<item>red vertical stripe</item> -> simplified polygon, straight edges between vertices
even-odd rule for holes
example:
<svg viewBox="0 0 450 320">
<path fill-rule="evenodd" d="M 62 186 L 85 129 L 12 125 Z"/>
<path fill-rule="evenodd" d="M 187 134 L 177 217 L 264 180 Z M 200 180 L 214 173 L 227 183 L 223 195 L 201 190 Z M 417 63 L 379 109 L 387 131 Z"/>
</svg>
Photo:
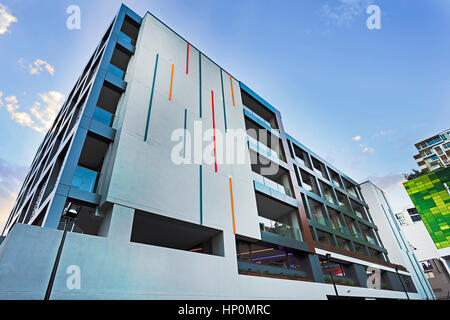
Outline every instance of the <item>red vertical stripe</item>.
<svg viewBox="0 0 450 320">
<path fill-rule="evenodd" d="M 214 105 L 214 101 L 213 90 L 211 90 L 212 104 L 212 112 L 213 130 L 214 148 L 215 167 L 215 172 L 217 172 L 217 162 L 216 147 L 216 143 L 215 126 L 215 122 Z"/>
<path fill-rule="evenodd" d="M 189 68 L 189 43 L 187 43 L 187 51 L 186 66 L 186 74 L 188 74 Z"/>
</svg>

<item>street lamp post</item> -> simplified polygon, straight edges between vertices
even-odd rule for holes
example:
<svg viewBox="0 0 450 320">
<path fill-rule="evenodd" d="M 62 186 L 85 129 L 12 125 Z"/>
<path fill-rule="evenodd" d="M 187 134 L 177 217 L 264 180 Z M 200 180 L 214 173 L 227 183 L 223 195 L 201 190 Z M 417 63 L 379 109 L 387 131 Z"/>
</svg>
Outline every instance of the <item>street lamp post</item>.
<svg viewBox="0 0 450 320">
<path fill-rule="evenodd" d="M 410 299 L 404 284 L 403 283 L 403 282 L 398 271 L 398 267 L 396 266 L 395 265 L 395 270 L 400 281 L 402 285 L 404 291 L 406 295 L 408 300 L 410 300 Z"/>
<path fill-rule="evenodd" d="M 326 256 L 328 267 L 332 283 L 333 284 L 336 295 L 337 298 L 339 296 L 338 293 L 336 285 L 334 279 L 333 275 L 330 268 L 330 260 L 331 254 L 329 253 L 327 253 Z"/>
<path fill-rule="evenodd" d="M 79 206 L 73 206 L 70 202 L 64 210 L 62 217 L 64 221 L 64 226 L 63 233 L 54 264 L 50 278 L 45 295 L 44 300 L 49 300 L 57 271 L 62 251 L 70 222 L 74 220 L 77 216 L 80 208 Z"/>
</svg>

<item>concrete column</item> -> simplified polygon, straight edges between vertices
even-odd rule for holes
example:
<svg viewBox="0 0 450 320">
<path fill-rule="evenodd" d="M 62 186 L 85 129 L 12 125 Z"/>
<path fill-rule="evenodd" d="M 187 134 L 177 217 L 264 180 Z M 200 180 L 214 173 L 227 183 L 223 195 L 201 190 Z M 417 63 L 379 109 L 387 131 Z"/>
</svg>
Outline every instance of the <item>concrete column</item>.
<svg viewBox="0 0 450 320">
<path fill-rule="evenodd" d="M 368 277 L 364 266 L 356 264 L 353 264 L 352 267 L 353 270 L 352 270 L 361 288 L 362 287 L 367 288 L 367 281 Z"/>
<path fill-rule="evenodd" d="M 134 209 L 120 205 L 114 204 L 112 208 L 107 211 L 102 225 L 100 229 L 99 235 L 108 237 L 113 240 L 124 242 L 129 242 L 131 237 L 132 227 L 134 215 Z"/>
<path fill-rule="evenodd" d="M 308 260 L 311 268 L 313 279 L 316 282 L 321 283 L 325 283 L 324 278 L 321 267 L 319 258 L 317 254 L 308 254 L 307 257 Z"/>
</svg>

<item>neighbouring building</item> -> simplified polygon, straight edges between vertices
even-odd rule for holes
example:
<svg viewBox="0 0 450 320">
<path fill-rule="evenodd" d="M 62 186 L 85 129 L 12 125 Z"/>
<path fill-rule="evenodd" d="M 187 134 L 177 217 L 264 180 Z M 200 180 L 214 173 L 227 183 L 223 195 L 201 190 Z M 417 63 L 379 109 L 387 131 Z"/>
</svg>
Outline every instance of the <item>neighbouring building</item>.
<svg viewBox="0 0 450 320">
<path fill-rule="evenodd" d="M 429 282 L 432 287 L 437 299 L 449 299 L 450 293 L 450 269 L 445 260 L 439 256 L 438 250 L 418 213 L 417 208 L 410 208 L 405 211 L 396 214 L 401 230 L 412 247 L 417 258 L 421 263 L 421 265 Z"/>
<path fill-rule="evenodd" d="M 423 172 L 430 172 L 441 168 L 450 167 L 450 130 L 446 130 L 433 136 L 416 143 L 415 146 L 418 152 L 414 157 L 418 165 Z"/>
<path fill-rule="evenodd" d="M 0 247 L 0 299 L 111 299 L 326 299 L 335 295 L 334 280 L 338 295 L 356 299 L 377 298 L 406 299 L 406 291 L 411 299 L 429 298 L 420 284 L 415 285 L 416 271 L 407 264 L 398 265 L 396 255 L 385 248 L 376 224 L 356 182 L 285 132 L 280 112 L 242 82 L 238 80 L 151 14 L 147 12 L 143 18 L 123 5 L 79 78 L 38 150 L 3 232 L 4 239 Z M 243 161 L 228 157 L 233 152 L 227 147 L 223 151 L 224 139 L 237 132 L 244 132 L 242 141 L 237 133 L 236 155 L 244 155 Z M 378 289 L 370 287 L 369 280 L 377 269 L 380 275 Z M 230 42 L 230 48 L 240 49 Z"/>
<path fill-rule="evenodd" d="M 434 299 L 433 290 L 424 272 L 418 259 L 415 254 L 414 249 L 408 241 L 402 231 L 383 190 L 379 189 L 373 182 L 367 181 L 360 184 L 362 194 L 366 202 L 369 206 L 372 218 L 377 227 L 380 238 L 384 240 L 384 247 L 388 250 L 391 262 L 397 264 L 407 266 L 407 270 L 411 270 L 412 279 L 416 287 L 421 289 L 426 296 L 430 299 Z"/>
</svg>

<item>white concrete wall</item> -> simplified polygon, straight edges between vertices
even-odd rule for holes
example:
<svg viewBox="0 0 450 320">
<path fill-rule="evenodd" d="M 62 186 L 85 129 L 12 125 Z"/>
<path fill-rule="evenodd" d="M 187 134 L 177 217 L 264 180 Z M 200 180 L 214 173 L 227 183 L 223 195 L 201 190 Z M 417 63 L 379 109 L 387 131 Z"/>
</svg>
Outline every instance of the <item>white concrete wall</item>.
<svg viewBox="0 0 450 320">
<path fill-rule="evenodd" d="M 417 259 L 408 244 L 398 225 L 396 218 L 391 213 L 391 208 L 382 190 L 369 181 L 361 184 L 361 191 L 365 200 L 369 207 L 375 225 L 377 225 L 379 234 L 384 246 L 388 252 L 388 257 L 392 263 L 404 266 L 408 271 L 420 296 L 426 300 L 427 295 L 434 298 L 434 295 L 429 284 L 424 275 L 422 269 L 417 263 Z"/>
<path fill-rule="evenodd" d="M 227 252 L 225 257 L 209 255 L 128 242 L 125 238 L 105 237 L 97 237 L 68 232 L 50 299 L 247 299 L 326 299 L 326 295 L 334 295 L 333 285 L 301 281 L 268 278 L 242 275 L 238 275 L 235 252 Z M 45 293 L 62 232 L 51 229 L 17 224 L 0 247 L 0 299 L 42 299 Z M 405 293 L 337 285 L 339 295 L 406 299 Z M 70 266 L 77 266 L 79 270 L 80 288 L 72 288 L 66 284 L 73 278 L 73 273 L 67 272 Z M 227 248 L 233 247 L 234 238 L 225 232 L 224 239 Z M 410 294 L 411 299 L 420 299 L 418 294 Z M 127 218 L 124 214 L 121 221 L 115 221 L 121 225 Z M 121 208 L 122 214 L 127 209 Z"/>
<path fill-rule="evenodd" d="M 185 109 L 187 109 L 187 128 L 194 139 L 194 121 L 201 121 L 203 131 L 213 128 L 211 90 L 214 94 L 214 116 L 217 135 L 225 132 L 225 114 L 228 129 L 245 129 L 239 83 L 233 78 L 233 89 L 235 100 L 233 107 L 230 77 L 205 56 L 201 56 L 201 115 L 200 106 L 199 51 L 190 45 L 189 52 L 189 71 L 186 75 L 187 43 L 151 15 L 147 14 L 143 19 L 135 53 L 130 62 L 125 79 L 128 83 L 127 90 L 119 104 L 118 121 L 115 125 L 118 131 L 114 144 L 117 150 L 109 184 L 104 190 L 104 200 L 114 203 L 195 223 L 201 223 L 201 215 L 203 224 L 229 232 L 233 232 L 230 186 L 229 178 L 232 178 L 234 208 L 237 233 L 254 238 L 260 239 L 255 195 L 248 156 L 245 164 L 219 164 L 217 173 L 214 164 L 202 163 L 202 179 L 200 183 L 200 163 L 176 165 L 171 159 L 172 148 L 179 142 L 170 140 L 173 130 L 184 129 Z M 152 103 L 147 142 L 144 138 L 157 53 L 159 55 Z M 171 100 L 169 101 L 172 64 L 174 68 Z M 221 149 L 217 140 L 217 158 L 221 157 Z M 192 162 L 194 159 L 194 141 L 191 142 Z M 201 195 L 204 203 L 199 203 Z M 223 79 L 223 97 L 221 76 Z M 225 97 L 225 112 L 223 103 Z"/>
</svg>

